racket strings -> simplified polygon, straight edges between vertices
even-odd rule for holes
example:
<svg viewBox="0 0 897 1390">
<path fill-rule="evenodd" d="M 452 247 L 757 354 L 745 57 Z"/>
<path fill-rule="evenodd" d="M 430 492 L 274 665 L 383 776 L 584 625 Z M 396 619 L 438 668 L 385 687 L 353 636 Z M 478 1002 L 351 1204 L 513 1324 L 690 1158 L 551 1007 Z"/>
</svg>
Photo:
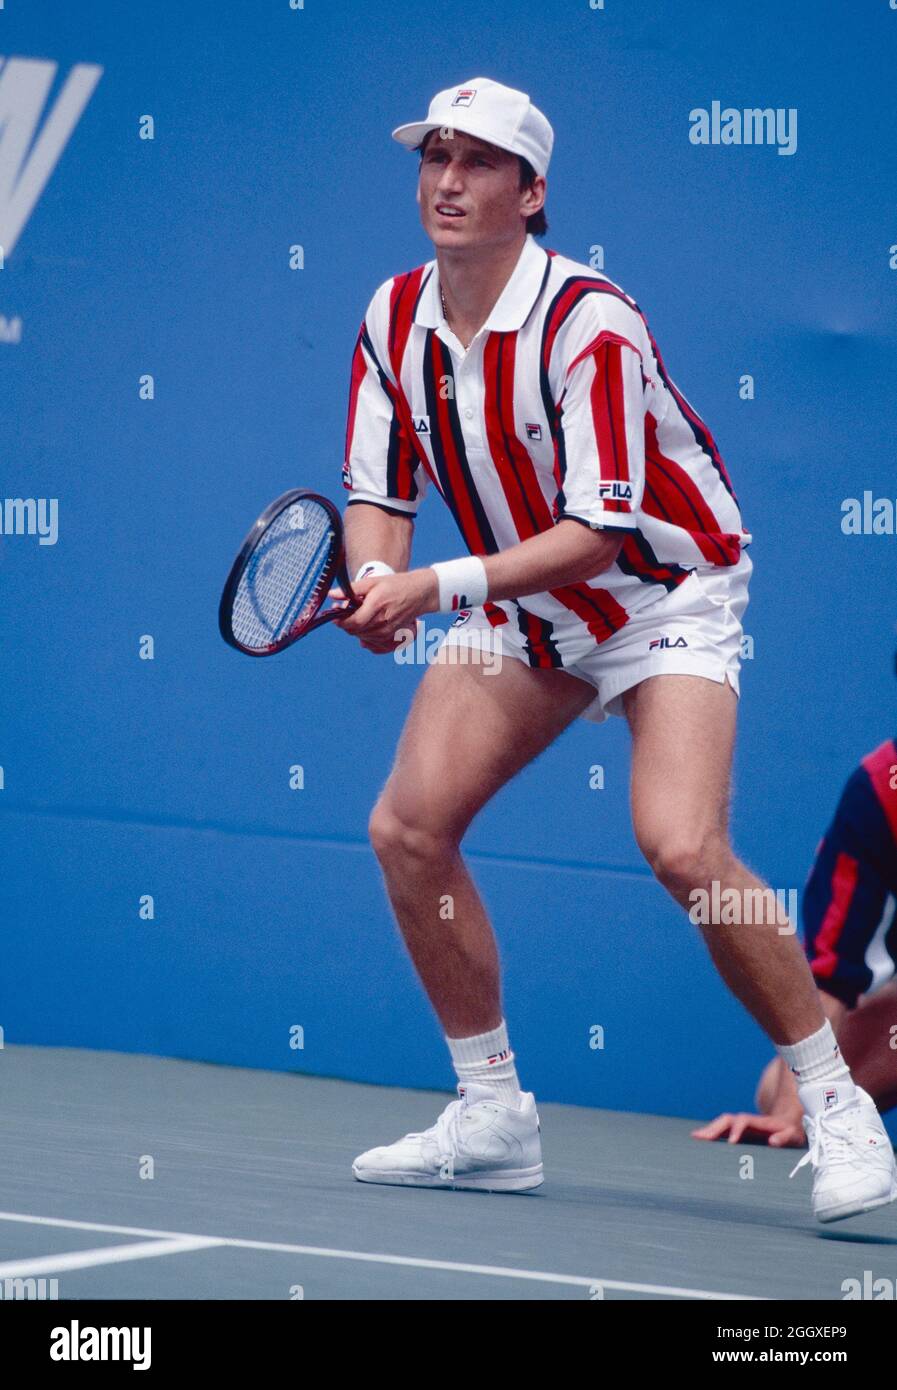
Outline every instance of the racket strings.
<svg viewBox="0 0 897 1390">
<path fill-rule="evenodd" d="M 279 641 L 288 631 L 311 620 L 329 589 L 328 572 L 337 540 L 329 514 L 318 504 L 308 500 L 286 508 L 266 529 L 263 537 L 251 556 L 241 576 L 233 602 L 232 627 L 234 635 L 244 646 L 261 650 Z"/>
</svg>

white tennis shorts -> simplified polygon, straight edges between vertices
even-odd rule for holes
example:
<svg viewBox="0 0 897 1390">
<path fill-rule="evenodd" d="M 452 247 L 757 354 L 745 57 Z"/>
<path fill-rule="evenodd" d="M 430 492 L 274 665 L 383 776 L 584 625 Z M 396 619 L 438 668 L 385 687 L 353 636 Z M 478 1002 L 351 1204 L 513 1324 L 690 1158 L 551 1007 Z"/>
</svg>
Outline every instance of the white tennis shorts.
<svg viewBox="0 0 897 1390">
<path fill-rule="evenodd" d="M 727 680 L 738 696 L 743 636 L 742 618 L 747 605 L 752 563 L 746 550 L 735 566 L 692 572 L 675 590 L 631 615 L 625 626 L 611 638 L 584 651 L 581 657 L 560 643 L 565 669 L 594 686 L 597 696 L 580 717 L 592 722 L 602 722 L 610 715 L 623 716 L 622 694 L 647 678 L 661 674 L 700 675 L 721 684 Z M 461 646 L 480 650 L 484 641 L 489 654 L 518 659 L 529 665 L 524 636 L 512 620 L 493 628 L 481 607 L 462 612 L 446 633 L 444 647 Z"/>
</svg>

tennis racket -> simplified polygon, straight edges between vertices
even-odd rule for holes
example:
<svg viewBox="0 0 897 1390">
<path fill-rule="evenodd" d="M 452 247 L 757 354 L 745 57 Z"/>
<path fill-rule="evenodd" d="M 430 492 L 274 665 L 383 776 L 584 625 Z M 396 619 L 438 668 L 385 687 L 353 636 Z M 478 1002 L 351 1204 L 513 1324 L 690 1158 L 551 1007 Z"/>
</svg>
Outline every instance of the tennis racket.
<svg viewBox="0 0 897 1390">
<path fill-rule="evenodd" d="M 219 629 L 224 640 L 239 651 L 258 657 L 277 653 L 326 622 L 359 608 L 361 601 L 352 590 L 346 570 L 343 527 L 339 512 L 329 500 L 309 490 L 293 489 L 276 499 L 260 516 L 246 538 L 228 576 L 219 605 Z M 348 602 L 321 611 L 335 578 L 339 583 Z"/>
</svg>

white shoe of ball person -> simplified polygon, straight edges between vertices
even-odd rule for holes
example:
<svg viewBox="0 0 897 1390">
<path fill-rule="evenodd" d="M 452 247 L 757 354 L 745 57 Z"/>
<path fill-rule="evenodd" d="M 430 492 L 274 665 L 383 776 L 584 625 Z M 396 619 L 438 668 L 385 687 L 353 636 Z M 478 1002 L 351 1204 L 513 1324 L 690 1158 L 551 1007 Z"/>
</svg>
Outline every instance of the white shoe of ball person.
<svg viewBox="0 0 897 1390">
<path fill-rule="evenodd" d="M 431 1128 L 419 1133 L 411 1133 L 391 1145 L 374 1148 L 360 1155 L 353 1164 L 353 1174 L 359 1181 L 378 1184 L 508 1191 L 525 1191 L 542 1185 L 543 1177 L 539 1121 L 533 1093 L 521 1093 L 518 1109 L 498 1102 L 492 1089 L 470 1083 L 458 1086 L 459 1098 L 449 1104 Z"/>
<path fill-rule="evenodd" d="M 874 1102 L 866 1092 L 857 1086 L 854 1098 L 825 1110 L 815 1118 L 805 1116 L 803 1121 L 809 1142 L 809 1151 L 792 1170 L 791 1177 L 806 1164 L 811 1164 L 814 1171 L 812 1197 L 814 1214 L 820 1222 L 832 1222 L 863 1213 L 897 1200 L 897 1166 L 892 1146 Z"/>
</svg>

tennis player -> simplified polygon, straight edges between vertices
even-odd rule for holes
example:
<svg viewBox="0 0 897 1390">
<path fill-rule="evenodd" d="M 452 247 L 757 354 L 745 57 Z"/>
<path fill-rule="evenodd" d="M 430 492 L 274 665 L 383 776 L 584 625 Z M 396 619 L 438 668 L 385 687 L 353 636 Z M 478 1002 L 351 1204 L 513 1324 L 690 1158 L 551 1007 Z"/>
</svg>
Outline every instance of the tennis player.
<svg viewBox="0 0 897 1390">
<path fill-rule="evenodd" d="M 723 979 L 764 1030 L 795 1077 L 811 1140 L 814 1210 L 822 1221 L 837 1220 L 897 1199 L 894 1154 L 872 1100 L 850 1077 L 793 928 L 778 917 L 773 894 L 734 856 L 727 827 L 742 626 L 750 573 L 749 542 L 731 481 L 710 430 L 671 379 L 636 302 L 599 272 L 539 246 L 553 129 L 525 94 L 479 76 L 435 95 L 426 118 L 393 131 L 398 142 L 421 153 L 417 201 L 436 259 L 381 284 L 368 306 L 354 352 L 344 468 L 348 557 L 363 605 L 339 624 L 372 652 L 388 654 L 426 612 L 458 613 L 439 656 L 419 684 L 390 777 L 371 815 L 370 835 L 401 932 L 443 1029 L 458 1078 L 458 1094 L 431 1128 L 361 1154 L 352 1170 L 362 1182 L 508 1190 L 534 1189 L 544 1180 L 535 1097 L 521 1089 L 503 1010 L 496 939 L 459 847 L 476 812 L 577 718 L 625 717 L 632 734 L 631 805 L 636 840 L 659 881 L 685 909 L 697 890 L 768 896 L 763 925 L 705 924 L 702 933 Z M 413 524 L 422 497 L 432 485 L 458 522 L 463 554 L 430 567 L 410 569 Z M 460 646 L 470 658 L 501 643 L 501 665 L 456 660 Z"/>
<path fill-rule="evenodd" d="M 820 1001 L 855 1078 L 883 1111 L 897 1105 L 897 889 L 897 740 L 889 739 L 865 756 L 844 787 L 832 821 L 819 845 L 803 898 L 805 950 L 819 990 Z M 759 1113 L 724 1114 L 692 1134 L 697 1139 L 768 1142 L 772 1147 L 799 1146 L 805 1142 L 802 1107 L 792 1073 L 777 1056 L 763 1071 L 755 1100 Z"/>
</svg>

